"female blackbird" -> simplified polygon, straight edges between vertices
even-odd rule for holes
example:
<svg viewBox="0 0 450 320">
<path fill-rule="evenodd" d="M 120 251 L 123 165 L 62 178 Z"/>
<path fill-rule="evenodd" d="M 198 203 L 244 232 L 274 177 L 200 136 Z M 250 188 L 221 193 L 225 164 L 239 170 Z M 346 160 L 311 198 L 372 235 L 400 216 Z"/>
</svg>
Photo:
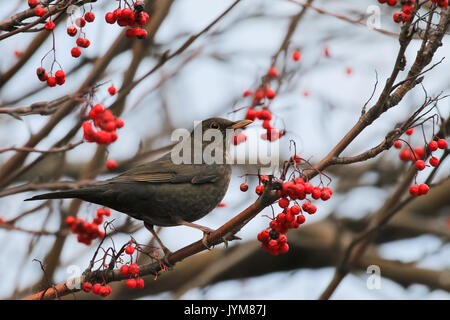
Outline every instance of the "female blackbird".
<svg viewBox="0 0 450 320">
<path fill-rule="evenodd" d="M 163 250 L 167 253 L 168 251 L 154 231 L 152 226 L 173 226 L 184 225 L 200 229 L 207 235 L 212 229 L 192 223 L 212 211 L 222 200 L 227 190 L 231 174 L 231 164 L 226 162 L 228 146 L 230 142 L 226 134 L 226 129 L 236 129 L 245 127 L 253 121 L 247 120 L 233 122 L 229 120 L 220 118 L 210 118 L 199 123 L 204 134 L 208 129 L 220 130 L 222 140 L 215 149 L 221 159 L 220 163 L 211 163 L 202 156 L 198 165 L 194 162 L 177 164 L 173 163 L 171 152 L 154 161 L 133 168 L 114 178 L 104 181 L 99 181 L 86 187 L 38 195 L 24 201 L 47 199 L 76 198 L 111 208 L 143 221 L 146 226 L 160 244 Z M 192 132 L 188 143 L 195 149 L 194 145 L 201 145 L 203 150 L 212 142 L 204 140 L 203 135 L 194 134 L 200 127 L 196 127 Z M 195 159 L 192 151 L 188 160 Z"/>
</svg>

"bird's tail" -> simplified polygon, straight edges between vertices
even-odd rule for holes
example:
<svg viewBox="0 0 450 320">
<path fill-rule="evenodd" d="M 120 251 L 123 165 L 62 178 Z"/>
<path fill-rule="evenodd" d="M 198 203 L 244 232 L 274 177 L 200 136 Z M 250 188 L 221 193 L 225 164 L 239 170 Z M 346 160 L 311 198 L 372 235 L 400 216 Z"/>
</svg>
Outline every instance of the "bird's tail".
<svg viewBox="0 0 450 320">
<path fill-rule="evenodd" d="M 30 201 L 48 199 L 53 199 L 74 198 L 82 198 L 84 194 L 85 195 L 87 190 L 82 189 L 76 190 L 78 189 L 73 189 L 69 190 L 62 191 L 47 193 L 34 196 L 31 198 L 26 199 L 23 201 Z"/>
</svg>

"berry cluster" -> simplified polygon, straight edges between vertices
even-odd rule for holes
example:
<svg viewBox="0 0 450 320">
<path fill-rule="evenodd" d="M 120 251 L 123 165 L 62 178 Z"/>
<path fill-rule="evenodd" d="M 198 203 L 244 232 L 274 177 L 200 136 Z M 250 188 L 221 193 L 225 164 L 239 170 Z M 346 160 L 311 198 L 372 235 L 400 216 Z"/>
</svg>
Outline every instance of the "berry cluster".
<svg viewBox="0 0 450 320">
<path fill-rule="evenodd" d="M 84 122 L 83 122 L 82 126 L 85 140 L 89 142 L 94 142 L 98 144 L 109 144 L 117 140 L 118 136 L 117 132 L 115 130 L 124 127 L 124 121 L 120 118 L 115 117 L 109 109 L 104 109 L 104 106 L 101 104 L 95 104 L 89 112 L 89 116 L 93 122 L 95 127 L 99 128 L 100 130 L 95 131 L 92 124 L 89 120 Z"/>
<path fill-rule="evenodd" d="M 126 30 L 126 37 L 131 38 L 145 39 L 147 36 L 147 30 L 140 27 L 144 26 L 149 21 L 149 16 L 144 10 L 144 1 L 136 1 L 133 6 L 123 8 L 124 9 L 119 8 L 111 12 L 106 13 L 105 17 L 106 23 L 113 24 L 117 22 L 118 25 L 122 27 L 131 27 Z"/>
<path fill-rule="evenodd" d="M 144 281 L 143 279 L 138 277 L 139 271 L 139 266 L 135 263 L 127 265 L 122 265 L 120 269 L 120 273 L 124 276 L 131 276 L 127 279 L 126 284 L 126 286 L 131 289 L 137 288 L 138 289 L 142 289 L 144 286 Z M 131 256 L 133 255 L 135 251 L 135 247 L 131 244 L 129 244 L 125 249 L 125 253 Z"/>
<path fill-rule="evenodd" d="M 88 48 L 90 45 L 90 40 L 87 39 L 84 31 L 83 30 L 87 22 L 92 23 L 95 19 L 95 14 L 91 11 L 84 13 L 84 17 L 79 17 L 75 19 L 75 23 L 71 25 L 67 28 L 67 34 L 71 37 L 75 37 L 78 33 L 79 35 L 76 41 L 76 47 L 71 48 L 71 53 L 72 57 L 77 58 L 81 56 L 82 52 L 81 48 Z M 77 32 L 79 28 L 79 33 Z"/>
<path fill-rule="evenodd" d="M 87 293 L 92 291 L 95 294 L 99 295 L 103 297 L 110 295 L 111 291 L 111 287 L 108 285 L 101 285 L 100 283 L 96 283 L 93 285 L 89 282 L 84 282 L 82 285 L 82 290 Z"/>
<path fill-rule="evenodd" d="M 303 211 L 311 215 L 317 212 L 317 207 L 311 201 L 311 199 L 317 200 L 320 199 L 324 201 L 329 200 L 333 192 L 329 187 L 325 187 L 315 186 L 309 182 L 305 182 L 303 178 L 299 177 L 286 181 L 277 178 L 271 182 L 276 186 L 277 192 L 280 197 L 278 204 L 283 211 L 272 218 L 269 224 L 269 228 L 265 229 L 258 234 L 257 238 L 262 244 L 262 249 L 268 251 L 273 255 L 288 252 L 289 248 L 286 235 L 289 229 L 295 229 L 304 223 L 306 219 Z M 259 178 L 261 183 L 257 186 L 255 192 L 260 196 L 264 191 L 264 185 L 269 179 L 268 175 L 264 175 Z M 302 160 L 297 154 L 289 160 L 293 163 L 298 163 Z M 243 183 L 240 187 L 243 192 L 247 191 L 248 187 L 247 183 Z M 296 202 L 305 200 L 301 206 Z"/>
<path fill-rule="evenodd" d="M 403 144 L 399 139 L 394 142 L 394 147 L 398 149 L 402 149 L 401 151 L 399 155 L 400 160 L 405 161 L 405 162 L 410 161 L 414 163 L 415 168 L 417 172 L 421 171 L 425 169 L 427 165 L 425 161 L 427 156 L 427 153 L 423 147 L 419 147 L 413 148 L 409 146 L 402 148 Z M 447 141 L 438 137 L 434 137 L 434 139 L 427 144 L 427 148 L 431 156 L 428 161 L 431 166 L 435 167 L 439 165 L 439 159 L 431 154 L 438 149 L 447 149 Z M 411 195 L 419 196 L 427 194 L 429 190 L 429 186 L 426 184 L 422 184 L 418 185 L 417 183 L 410 187 L 409 191 Z M 414 132 L 414 128 L 411 128 L 405 131 L 405 135 L 411 136 Z"/>
<path fill-rule="evenodd" d="M 51 71 L 50 76 L 49 76 L 45 69 L 46 68 L 40 67 L 36 69 L 36 73 L 39 80 L 43 82 L 46 82 L 48 87 L 54 87 L 57 85 L 62 85 L 64 84 L 66 80 L 66 76 L 63 70 L 57 70 L 53 76 Z"/>
<path fill-rule="evenodd" d="M 71 228 L 72 232 L 76 233 L 78 242 L 90 245 L 94 239 L 99 238 L 101 239 L 104 238 L 105 234 L 104 232 L 99 230 L 99 226 L 103 221 L 103 215 L 108 217 L 112 214 L 109 209 L 105 209 L 99 208 L 96 216 L 91 223 L 90 223 L 79 217 L 69 216 L 66 218 L 65 223 Z"/>
<path fill-rule="evenodd" d="M 431 2 L 436 3 L 439 7 L 444 8 L 448 7 L 449 3 L 448 0 L 431 0 Z"/>
</svg>

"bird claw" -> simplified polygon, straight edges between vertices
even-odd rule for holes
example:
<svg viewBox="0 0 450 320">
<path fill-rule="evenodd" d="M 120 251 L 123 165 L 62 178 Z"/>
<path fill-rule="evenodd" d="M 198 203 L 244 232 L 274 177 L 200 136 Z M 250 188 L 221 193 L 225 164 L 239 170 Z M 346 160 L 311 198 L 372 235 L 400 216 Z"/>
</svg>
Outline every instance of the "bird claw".
<svg viewBox="0 0 450 320">
<path fill-rule="evenodd" d="M 203 230 L 203 235 L 202 242 L 204 246 L 205 246 L 207 250 L 212 250 L 208 243 L 207 239 L 208 235 L 214 231 L 214 230 L 211 229 L 207 231 L 205 230 Z"/>
</svg>

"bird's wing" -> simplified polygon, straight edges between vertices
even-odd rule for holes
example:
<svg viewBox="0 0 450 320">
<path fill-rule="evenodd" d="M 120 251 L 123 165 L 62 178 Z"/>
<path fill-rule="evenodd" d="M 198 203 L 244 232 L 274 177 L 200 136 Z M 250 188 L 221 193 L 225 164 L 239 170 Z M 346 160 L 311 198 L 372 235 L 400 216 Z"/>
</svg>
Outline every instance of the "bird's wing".
<svg viewBox="0 0 450 320">
<path fill-rule="evenodd" d="M 172 163 L 170 156 L 170 154 L 168 154 L 159 159 L 146 164 L 141 165 L 131 169 L 116 177 L 108 181 L 111 182 L 128 182 L 135 181 L 151 183 L 188 183 L 199 184 L 213 182 L 218 178 L 218 174 L 212 166 L 189 164 L 183 164 L 177 165 Z"/>
</svg>

